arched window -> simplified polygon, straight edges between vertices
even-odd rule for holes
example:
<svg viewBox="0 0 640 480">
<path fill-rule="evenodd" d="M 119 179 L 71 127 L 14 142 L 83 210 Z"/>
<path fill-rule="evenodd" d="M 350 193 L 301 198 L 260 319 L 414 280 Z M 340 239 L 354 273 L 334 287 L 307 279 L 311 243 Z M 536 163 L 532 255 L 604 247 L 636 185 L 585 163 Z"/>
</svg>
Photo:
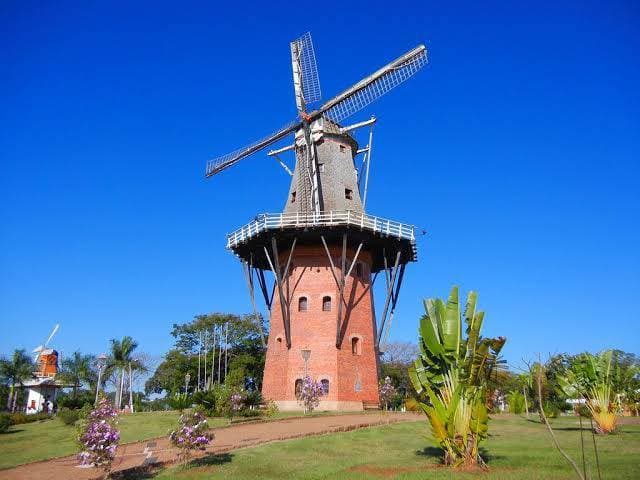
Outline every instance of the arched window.
<svg viewBox="0 0 640 480">
<path fill-rule="evenodd" d="M 322 391 L 323 396 L 325 396 L 329 394 L 329 391 L 330 383 L 328 379 L 322 379 L 321 382 Z"/>
<path fill-rule="evenodd" d="M 298 311 L 307 311 L 308 307 L 308 302 L 307 297 L 303 296 L 301 297 L 299 297 L 298 304 Z"/>
<path fill-rule="evenodd" d="M 300 399 L 301 393 L 302 392 L 303 380 L 301 379 L 296 379 L 294 389 L 295 387 L 295 395 L 296 399 Z"/>
<path fill-rule="evenodd" d="M 331 297 L 329 296 L 324 296 L 322 300 L 322 310 L 325 311 L 331 311 Z"/>
<path fill-rule="evenodd" d="M 354 337 L 351 340 L 352 355 L 360 355 L 361 353 L 361 345 L 360 340 L 358 337 Z"/>
</svg>

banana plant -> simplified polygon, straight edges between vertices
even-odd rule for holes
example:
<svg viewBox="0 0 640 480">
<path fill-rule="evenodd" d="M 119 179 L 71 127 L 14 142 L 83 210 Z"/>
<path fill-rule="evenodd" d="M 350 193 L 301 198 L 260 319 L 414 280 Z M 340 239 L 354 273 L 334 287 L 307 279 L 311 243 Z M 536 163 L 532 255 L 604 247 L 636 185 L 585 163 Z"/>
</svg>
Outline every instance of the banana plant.
<svg viewBox="0 0 640 480">
<path fill-rule="evenodd" d="M 570 397 L 582 397 L 595 423 L 595 429 L 597 433 L 604 434 L 612 433 L 616 429 L 618 418 L 617 414 L 618 404 L 618 392 L 615 392 L 612 384 L 615 377 L 619 375 L 617 371 L 618 367 L 617 362 L 613 362 L 613 350 L 606 350 L 596 355 L 585 353 L 578 355 L 573 361 L 565 375 L 558 377 L 558 382 L 564 393 Z"/>
<path fill-rule="evenodd" d="M 427 416 L 436 445 L 443 449 L 445 465 L 484 464 L 478 452 L 478 444 L 488 437 L 487 383 L 502 365 L 499 354 L 506 341 L 505 337 L 483 338 L 480 334 L 484 319 L 484 312 L 477 310 L 477 295 L 474 291 L 468 294 L 463 316 L 460 312 L 458 287 L 454 285 L 446 302 L 440 299 L 429 299 L 424 302 L 425 313 L 420 320 L 419 333 L 420 354 L 408 372 L 413 386 L 422 399 L 419 404 Z M 462 335 L 463 319 L 466 325 L 465 332 L 466 338 Z"/>
</svg>

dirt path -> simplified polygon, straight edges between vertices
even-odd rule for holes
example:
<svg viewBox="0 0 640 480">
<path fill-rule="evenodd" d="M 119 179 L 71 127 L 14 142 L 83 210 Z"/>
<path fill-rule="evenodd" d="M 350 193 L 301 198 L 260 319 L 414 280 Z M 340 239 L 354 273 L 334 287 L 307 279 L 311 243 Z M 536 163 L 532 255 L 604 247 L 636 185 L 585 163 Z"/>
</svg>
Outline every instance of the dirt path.
<svg viewBox="0 0 640 480">
<path fill-rule="evenodd" d="M 282 419 L 278 421 L 243 424 L 213 429 L 216 438 L 207 450 L 207 454 L 218 454 L 241 448 L 283 440 L 342 431 L 346 431 L 390 423 L 423 420 L 423 415 L 406 413 L 372 414 L 363 413 L 303 418 Z M 113 467 L 114 472 L 120 472 L 116 476 L 134 478 L 141 476 L 143 470 L 170 464 L 175 460 L 178 451 L 171 447 L 166 436 L 156 439 L 123 445 L 119 449 Z M 28 464 L 5 470 L 0 470 L 0 479 L 25 480 L 40 479 L 86 480 L 100 478 L 101 472 L 93 468 L 79 468 L 77 458 L 72 456 Z"/>
</svg>

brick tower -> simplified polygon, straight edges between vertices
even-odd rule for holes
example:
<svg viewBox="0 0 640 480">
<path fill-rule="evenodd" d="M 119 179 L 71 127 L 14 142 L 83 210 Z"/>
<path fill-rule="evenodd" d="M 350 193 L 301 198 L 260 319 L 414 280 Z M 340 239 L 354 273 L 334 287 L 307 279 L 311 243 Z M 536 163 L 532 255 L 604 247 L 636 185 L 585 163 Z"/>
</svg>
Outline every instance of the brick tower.
<svg viewBox="0 0 640 480">
<path fill-rule="evenodd" d="M 360 150 L 352 132 L 359 128 L 373 125 L 375 119 L 345 127 L 338 123 L 410 76 L 426 63 L 426 49 L 420 46 L 387 65 L 314 111 L 307 113 L 306 105 L 319 99 L 319 85 L 310 35 L 306 34 L 291 44 L 295 92 L 300 118 L 264 140 L 209 162 L 206 176 L 211 176 L 290 134 L 295 133 L 294 143 L 268 154 L 277 157 L 292 178 L 283 213 L 262 214 L 227 237 L 227 246 L 241 259 L 255 310 L 254 290 L 260 291 L 270 312 L 270 327 L 262 391 L 263 398 L 275 401 L 282 410 L 302 409 L 297 397 L 305 375 L 321 382 L 324 391 L 319 408 L 329 410 L 357 410 L 378 404 L 378 381 L 379 359 L 393 315 L 406 264 L 417 259 L 413 226 L 368 215 L 365 210 L 372 139 L 371 129 L 368 145 Z M 386 294 L 381 315 L 376 317 L 372 287 L 380 272 L 384 278 Z M 289 149 L 295 152 L 295 166 L 292 172 L 277 156 Z M 265 272 L 273 272 L 274 288 L 268 288 Z M 358 169 L 356 159 L 361 153 L 364 157 Z"/>
</svg>

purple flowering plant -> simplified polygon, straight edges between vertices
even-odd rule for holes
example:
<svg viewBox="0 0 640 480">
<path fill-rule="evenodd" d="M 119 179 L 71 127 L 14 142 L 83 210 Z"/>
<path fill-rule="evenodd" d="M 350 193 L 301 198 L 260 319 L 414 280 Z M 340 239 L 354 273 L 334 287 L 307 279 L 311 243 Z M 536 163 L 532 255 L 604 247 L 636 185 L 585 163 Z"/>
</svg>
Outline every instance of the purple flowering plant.
<svg viewBox="0 0 640 480">
<path fill-rule="evenodd" d="M 244 405 L 245 399 L 243 392 L 234 392 L 230 397 L 230 402 L 231 410 L 230 414 L 232 419 L 234 414 L 238 413 L 242 409 Z"/>
<path fill-rule="evenodd" d="M 314 380 L 308 376 L 304 376 L 299 398 L 300 402 L 303 404 L 305 413 L 312 412 L 319 404 L 320 398 L 323 394 L 323 391 L 321 383 Z"/>
<path fill-rule="evenodd" d="M 79 454 L 79 458 L 82 465 L 89 465 L 103 468 L 108 475 L 115 456 L 120 437 L 117 427 L 117 412 L 106 398 L 102 398 L 96 408 L 90 412 L 86 419 L 81 425 L 78 440 L 81 450 Z"/>
<path fill-rule="evenodd" d="M 388 410 L 388 405 L 393 399 L 396 394 L 396 390 L 391 382 L 391 378 L 387 376 L 381 384 L 379 390 L 379 394 L 380 400 L 384 407 L 385 411 Z"/>
<path fill-rule="evenodd" d="M 214 437 L 213 433 L 209 432 L 209 427 L 205 415 L 201 409 L 196 409 L 184 413 L 180 416 L 178 428 L 170 433 L 169 437 L 171 444 L 179 449 L 178 457 L 179 461 L 186 462 L 190 457 L 194 450 L 204 450 Z"/>
</svg>

